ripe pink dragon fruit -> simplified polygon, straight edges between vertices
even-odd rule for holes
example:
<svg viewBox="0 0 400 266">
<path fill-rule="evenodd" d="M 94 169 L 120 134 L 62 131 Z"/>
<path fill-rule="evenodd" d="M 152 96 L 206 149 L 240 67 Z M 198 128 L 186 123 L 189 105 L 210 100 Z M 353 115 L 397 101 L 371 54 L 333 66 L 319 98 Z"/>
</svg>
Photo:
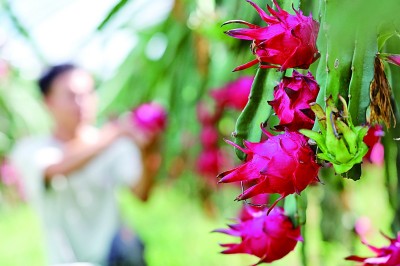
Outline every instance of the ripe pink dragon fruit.
<svg viewBox="0 0 400 266">
<path fill-rule="evenodd" d="M 274 100 L 268 102 L 273 108 L 280 121 L 280 123 L 277 129 L 282 129 L 287 128 L 288 130 L 311 129 L 314 124 L 315 114 L 311 109 L 309 104 L 316 101 L 317 96 L 319 92 L 319 86 L 310 72 L 306 75 L 303 75 L 294 70 L 292 77 L 284 77 L 279 84 L 275 87 L 274 96 Z"/>
<path fill-rule="evenodd" d="M 382 143 L 381 142 L 381 137 L 384 136 L 384 133 L 382 125 L 376 124 L 375 126 L 371 126 L 368 131 L 363 140 L 366 145 L 367 143 L 368 149 L 369 147 L 367 154 L 363 158 L 370 162 L 377 165 L 382 165 L 384 161 L 384 147 Z"/>
<path fill-rule="evenodd" d="M 211 177 L 214 184 L 215 184 L 215 177 L 223 168 L 228 162 L 226 157 L 222 151 L 217 147 L 216 148 L 208 149 L 203 150 L 200 154 L 197 160 L 197 172 L 202 175 L 206 177 Z"/>
<path fill-rule="evenodd" d="M 199 102 L 196 107 L 197 118 L 199 122 L 203 125 L 209 125 L 216 126 L 216 125 L 220 119 L 223 113 L 223 108 L 216 108 L 212 110 L 203 102 Z"/>
<path fill-rule="evenodd" d="M 254 77 L 252 76 L 245 76 L 239 78 L 236 80 L 227 84 L 221 88 L 210 91 L 210 94 L 214 99 L 219 107 L 218 108 L 230 107 L 236 110 L 242 110 L 246 106 Z"/>
<path fill-rule="evenodd" d="M 269 208 L 269 211 L 282 199 L 290 194 L 299 193 L 305 189 L 308 185 L 319 180 L 317 176 L 319 167 L 315 160 L 315 155 L 307 143 L 307 138 L 297 132 L 291 132 L 287 131 L 282 134 L 274 136 L 266 131 L 263 132 L 270 138 L 259 143 L 244 142 L 245 149 L 233 143 L 230 143 L 247 154 L 247 161 L 239 167 L 222 173 L 218 176 L 220 183 L 238 182 L 242 181 L 249 183 L 255 183 L 238 196 L 235 200 L 242 200 L 250 198 L 262 193 L 277 193 L 282 196 Z"/>
<path fill-rule="evenodd" d="M 397 235 L 397 238 L 392 239 L 385 235 L 382 235 L 391 242 L 389 243 L 391 245 L 379 248 L 368 244 L 362 239 L 362 243 L 372 250 L 377 255 L 374 257 L 361 257 L 353 255 L 346 258 L 346 260 L 361 262 L 363 266 L 372 266 L 376 265 L 389 266 L 400 266 L 400 231 Z"/>
<path fill-rule="evenodd" d="M 371 220 L 367 217 L 361 217 L 357 219 L 354 226 L 355 231 L 360 237 L 363 241 L 369 235 L 373 232 L 372 224 Z"/>
<path fill-rule="evenodd" d="M 160 133 L 165 130 L 167 123 L 167 114 L 164 108 L 160 105 L 154 102 L 149 102 L 151 103 L 146 103 L 142 104 L 136 108 L 131 112 L 131 117 L 135 124 L 141 129 L 146 132 L 156 133 Z"/>
<path fill-rule="evenodd" d="M 15 189 L 18 196 L 20 200 L 26 200 L 26 197 L 21 177 L 18 171 L 18 169 L 16 169 L 14 165 L 12 165 L 8 159 L 4 159 L 0 164 L 0 186 L 2 182 L 5 186 L 12 188 L 11 187 Z"/>
<path fill-rule="evenodd" d="M 218 147 L 219 134 L 217 128 L 216 130 L 216 126 L 209 125 L 205 125 L 201 130 L 200 137 L 200 142 L 202 145 L 204 149 L 211 149 L 217 147 Z"/>
<path fill-rule="evenodd" d="M 257 11 L 262 19 L 269 26 L 263 27 L 241 20 L 232 20 L 223 24 L 237 23 L 246 25 L 248 28 L 227 30 L 226 34 L 235 38 L 246 40 L 252 40 L 252 52 L 257 58 L 237 68 L 233 71 L 245 69 L 259 63 L 261 68 L 278 68 L 282 71 L 291 68 L 297 68 L 308 69 L 310 65 L 320 56 L 316 46 L 316 42 L 319 29 L 319 24 L 310 17 L 304 16 L 300 10 L 294 10 L 296 15 L 292 15 L 280 8 L 276 0 L 273 1 L 278 11 L 276 11 L 267 5 L 267 8 L 271 15 L 269 15 L 257 5 L 251 1 L 247 0 Z"/>
<path fill-rule="evenodd" d="M 224 254 L 231 254 L 244 253 L 257 256 L 261 260 L 257 263 L 268 263 L 282 258 L 294 249 L 298 241 L 303 241 L 300 232 L 300 227 L 295 228 L 289 218 L 284 214 L 284 210 L 277 206 L 268 216 L 265 210 L 256 210 L 245 205 L 238 220 L 238 224 L 229 225 L 230 228 L 226 229 L 219 229 L 214 231 L 242 238 L 239 244 L 233 243 L 221 244 L 221 246 L 228 249 L 221 252 Z"/>
</svg>

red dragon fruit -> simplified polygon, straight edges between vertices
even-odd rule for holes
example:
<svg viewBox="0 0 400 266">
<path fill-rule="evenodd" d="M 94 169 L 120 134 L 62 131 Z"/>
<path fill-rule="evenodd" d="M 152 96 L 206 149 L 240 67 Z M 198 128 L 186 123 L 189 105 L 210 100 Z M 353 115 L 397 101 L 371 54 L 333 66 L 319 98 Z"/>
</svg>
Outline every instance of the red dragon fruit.
<svg viewBox="0 0 400 266">
<path fill-rule="evenodd" d="M 367 154 L 363 158 L 370 162 L 377 165 L 382 165 L 384 161 L 384 147 L 382 143 L 381 142 L 381 137 L 384 136 L 383 126 L 378 124 L 370 127 L 368 131 L 363 140 L 368 147 L 369 148 Z"/>
<path fill-rule="evenodd" d="M 280 259 L 285 256 L 294 249 L 298 241 L 303 241 L 300 232 L 300 227 L 295 228 L 289 218 L 290 217 L 285 216 L 283 208 L 277 207 L 268 215 L 265 210 L 258 210 L 245 205 L 241 213 L 237 224 L 229 225 L 229 229 L 219 229 L 214 231 L 241 238 L 241 242 L 237 244 L 236 243 L 222 244 L 220 245 L 227 249 L 221 252 L 224 254 L 231 254 L 244 253 L 257 256 L 261 260 L 257 263 L 268 263 Z"/>
<path fill-rule="evenodd" d="M 221 118 L 221 117 L 223 113 L 223 108 L 217 108 L 213 109 L 209 108 L 205 102 L 199 102 L 196 107 L 197 118 L 199 122 L 203 125 L 211 125 L 215 126 Z"/>
<path fill-rule="evenodd" d="M 372 250 L 377 255 L 374 257 L 368 257 L 350 256 L 345 259 L 348 260 L 362 262 L 364 266 L 372 266 L 376 265 L 381 266 L 379 265 L 386 266 L 400 266 L 400 231 L 396 238 L 392 239 L 385 235 L 383 236 L 391 242 L 389 246 L 379 248 L 368 244 L 362 239 L 362 243 Z"/>
<path fill-rule="evenodd" d="M 250 76 L 243 76 L 232 82 L 228 83 L 224 86 L 222 88 L 216 89 L 210 91 L 210 95 L 213 97 L 219 108 L 229 107 L 240 111 L 246 106 L 254 77 Z"/>
<path fill-rule="evenodd" d="M 274 100 L 268 102 L 273 108 L 280 121 L 278 128 L 279 129 L 287 128 L 288 130 L 311 129 L 314 123 L 315 115 L 311 109 L 309 104 L 316 101 L 319 90 L 319 86 L 310 72 L 306 75 L 303 75 L 294 70 L 292 77 L 284 77 L 276 87 L 274 93 Z"/>
<path fill-rule="evenodd" d="M 299 193 L 305 189 L 311 183 L 318 181 L 317 173 L 318 175 L 319 166 L 315 160 L 315 155 L 307 143 L 307 138 L 297 132 L 291 132 L 287 131 L 282 134 L 274 136 L 266 131 L 263 132 L 270 138 L 259 143 L 244 142 L 245 149 L 233 143 L 230 143 L 247 154 L 247 161 L 239 167 L 222 173 L 218 176 L 220 183 L 239 182 L 255 183 L 238 196 L 236 200 L 243 200 L 265 193 L 277 193 L 282 196 L 269 208 L 269 212 L 276 205 L 278 201 L 293 193 Z"/>
<path fill-rule="evenodd" d="M 261 68 L 278 68 L 282 71 L 291 68 L 297 68 L 308 69 L 310 65 L 320 56 L 316 46 L 316 42 L 319 29 L 319 24 L 310 17 L 304 16 L 300 10 L 295 10 L 295 15 L 290 14 L 279 7 L 276 0 L 273 1 L 278 11 L 276 11 L 267 5 L 267 8 L 271 15 L 269 15 L 257 5 L 251 1 L 247 0 L 257 11 L 262 19 L 269 26 L 263 27 L 241 20 L 233 20 L 225 22 L 224 24 L 237 23 L 246 25 L 249 28 L 234 29 L 226 31 L 226 34 L 235 38 L 246 40 L 252 40 L 252 52 L 257 58 L 249 62 L 234 69 L 234 71 L 245 69 L 259 63 Z"/>
<path fill-rule="evenodd" d="M 211 148 L 203 150 L 200 154 L 197 160 L 197 172 L 207 177 L 212 177 L 213 179 L 214 185 L 215 183 L 215 177 L 227 163 L 227 159 L 223 152 L 217 147 L 215 148 Z"/>
<path fill-rule="evenodd" d="M 167 124 L 167 114 L 164 108 L 160 105 L 154 102 L 149 102 L 151 103 L 146 103 L 142 104 L 133 110 L 131 114 L 132 119 L 137 126 L 142 130 L 146 132 L 159 133 L 166 129 L 165 128 Z"/>
<path fill-rule="evenodd" d="M 20 200 L 26 200 L 26 195 L 24 189 L 22 180 L 20 175 L 18 171 L 14 165 L 8 160 L 10 159 L 4 159 L 0 164 L 0 186 L 2 182 L 5 186 L 15 189 L 18 196 Z"/>
<path fill-rule="evenodd" d="M 211 149 L 217 147 L 218 147 L 219 133 L 215 126 L 209 125 L 205 125 L 201 130 L 200 137 L 200 141 L 204 149 Z"/>
</svg>

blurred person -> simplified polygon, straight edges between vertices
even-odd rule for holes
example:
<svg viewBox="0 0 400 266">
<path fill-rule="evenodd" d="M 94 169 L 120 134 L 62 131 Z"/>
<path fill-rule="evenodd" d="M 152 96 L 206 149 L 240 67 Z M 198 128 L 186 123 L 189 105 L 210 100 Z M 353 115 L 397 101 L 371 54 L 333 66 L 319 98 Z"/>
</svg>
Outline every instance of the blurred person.
<svg viewBox="0 0 400 266">
<path fill-rule="evenodd" d="M 62 64 L 50 68 L 38 81 L 45 105 L 54 120 L 52 132 L 46 136 L 34 136 L 18 141 L 11 154 L 11 160 L 22 176 L 27 196 L 37 210 L 43 226 L 49 263 L 55 265 L 79 262 L 91 263 L 91 265 L 146 265 L 143 254 L 144 248 L 139 238 L 123 225 L 118 212 L 115 190 L 119 185 L 127 185 L 139 199 L 144 200 L 148 198 L 159 163 L 154 155 L 157 150 L 157 135 L 140 135 L 133 124 L 119 120 L 106 123 L 102 128 L 94 127 L 97 109 L 97 99 L 92 76 L 84 70 L 72 64 Z"/>
</svg>

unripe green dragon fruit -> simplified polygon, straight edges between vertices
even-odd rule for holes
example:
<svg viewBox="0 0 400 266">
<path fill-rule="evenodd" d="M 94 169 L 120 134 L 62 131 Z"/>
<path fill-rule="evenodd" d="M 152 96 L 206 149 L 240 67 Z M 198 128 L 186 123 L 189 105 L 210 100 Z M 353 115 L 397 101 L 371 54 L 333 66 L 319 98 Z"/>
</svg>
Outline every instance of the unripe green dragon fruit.
<svg viewBox="0 0 400 266">
<path fill-rule="evenodd" d="M 368 126 L 354 126 L 351 119 L 347 106 L 347 104 L 343 97 L 339 96 L 339 98 L 343 105 L 343 111 L 339 112 L 334 103 L 331 95 L 326 101 L 326 108 L 325 113 L 321 106 L 315 103 L 311 104 L 311 108 L 318 119 L 320 128 L 320 132 L 305 129 L 301 129 L 299 132 L 315 141 L 318 147 L 317 158 L 329 162 L 333 165 L 334 169 L 337 174 L 343 174 L 349 171 L 355 165 L 361 163 L 364 156 L 367 153 L 368 149 L 367 145 L 362 141 L 368 130 Z"/>
</svg>

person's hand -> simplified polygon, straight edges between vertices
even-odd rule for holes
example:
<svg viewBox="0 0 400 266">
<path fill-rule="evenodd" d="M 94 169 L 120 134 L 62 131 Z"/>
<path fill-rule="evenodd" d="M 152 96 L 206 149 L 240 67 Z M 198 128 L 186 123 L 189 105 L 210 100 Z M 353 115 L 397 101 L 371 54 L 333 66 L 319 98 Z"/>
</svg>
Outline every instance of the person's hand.
<svg viewBox="0 0 400 266">
<path fill-rule="evenodd" d="M 100 130 L 100 138 L 105 141 L 109 141 L 111 142 L 120 137 L 129 134 L 125 131 L 127 130 L 116 120 L 114 120 L 107 122 Z"/>
<path fill-rule="evenodd" d="M 148 131 L 144 131 L 137 125 L 131 120 L 126 117 L 123 117 L 123 118 L 119 120 L 119 124 L 122 135 L 129 137 L 143 150 L 152 150 L 157 147 L 159 142 L 160 136 L 160 134 Z"/>
</svg>

